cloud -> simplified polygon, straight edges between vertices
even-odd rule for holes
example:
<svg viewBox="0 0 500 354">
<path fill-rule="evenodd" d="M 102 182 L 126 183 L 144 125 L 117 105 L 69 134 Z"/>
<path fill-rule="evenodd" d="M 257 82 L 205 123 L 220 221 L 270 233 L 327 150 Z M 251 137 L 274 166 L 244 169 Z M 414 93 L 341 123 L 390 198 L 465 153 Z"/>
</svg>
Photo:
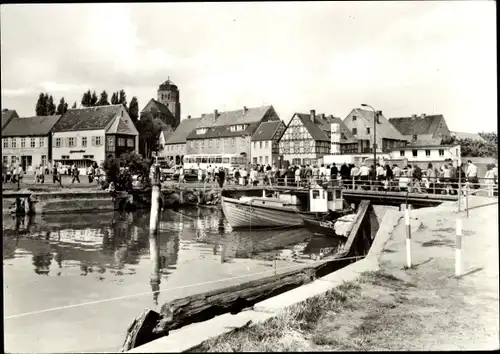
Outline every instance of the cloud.
<svg viewBox="0 0 500 354">
<path fill-rule="evenodd" d="M 32 115 L 39 91 L 47 91 L 58 99 L 63 96 L 69 101 L 80 101 L 82 93 L 88 89 L 109 92 L 125 88 L 129 98 L 137 96 L 142 106 L 155 96 L 158 85 L 169 76 L 181 89 L 182 116 L 194 116 L 206 112 L 272 103 L 286 122 L 295 111 L 307 112 L 311 109 L 344 117 L 354 107 L 365 101 L 383 110 L 386 116 L 403 116 L 418 112 L 444 114 L 451 129 L 470 130 L 470 117 L 476 115 L 474 129 L 496 130 L 496 67 L 494 2 L 279 2 L 259 3 L 173 3 L 6 5 L 1 7 L 1 40 L 2 98 L 4 106 L 17 109 L 21 115 Z"/>
</svg>

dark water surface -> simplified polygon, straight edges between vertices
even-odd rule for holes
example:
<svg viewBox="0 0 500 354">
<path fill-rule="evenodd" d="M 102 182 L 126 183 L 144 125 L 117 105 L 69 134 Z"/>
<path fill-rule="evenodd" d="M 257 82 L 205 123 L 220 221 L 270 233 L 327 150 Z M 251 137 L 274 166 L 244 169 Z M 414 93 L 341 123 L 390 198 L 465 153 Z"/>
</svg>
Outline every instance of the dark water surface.
<svg viewBox="0 0 500 354">
<path fill-rule="evenodd" d="M 153 288 L 150 281 L 154 269 L 150 256 L 148 232 L 149 228 L 149 212 L 51 215 L 17 219 L 4 215 L 3 220 L 4 314 L 5 352 L 70 352 L 115 351 L 121 347 L 127 327 L 146 308 L 157 310 L 166 301 L 271 275 L 299 268 L 313 261 L 319 253 L 330 253 L 340 247 L 340 240 L 323 236 L 313 235 L 305 229 L 279 229 L 243 231 L 231 230 L 220 208 L 189 208 L 163 211 L 158 239 L 161 281 L 158 288 Z"/>
</svg>

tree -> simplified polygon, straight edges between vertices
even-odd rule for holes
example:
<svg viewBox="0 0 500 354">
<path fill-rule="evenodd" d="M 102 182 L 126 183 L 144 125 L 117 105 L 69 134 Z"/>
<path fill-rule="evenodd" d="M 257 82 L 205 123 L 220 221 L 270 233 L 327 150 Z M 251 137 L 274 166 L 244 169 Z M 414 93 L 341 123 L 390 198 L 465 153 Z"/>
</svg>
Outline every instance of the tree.
<svg viewBox="0 0 500 354">
<path fill-rule="evenodd" d="M 45 95 L 42 93 L 40 93 L 38 100 L 36 104 L 36 116 L 44 116 L 46 112 L 46 106 Z"/>
<path fill-rule="evenodd" d="M 480 133 L 479 135 L 485 139 L 485 142 L 480 141 L 471 139 L 453 139 L 452 143 L 459 144 L 461 147 L 461 153 L 462 157 L 493 157 L 498 160 L 498 150 L 497 137 L 496 133 Z"/>
<path fill-rule="evenodd" d="M 115 91 L 112 95 L 111 100 L 111 104 L 114 105 L 118 104 L 118 93 L 116 92 Z"/>
<path fill-rule="evenodd" d="M 91 96 L 90 105 L 91 106 L 96 106 L 98 102 L 98 98 L 96 93 L 94 90 Z"/>
<path fill-rule="evenodd" d="M 54 102 L 53 96 L 51 94 L 48 99 L 48 103 L 46 109 L 47 107 L 47 115 L 55 115 L 56 111 L 56 106 Z"/>
<path fill-rule="evenodd" d="M 91 92 L 89 89 L 88 91 L 84 93 L 82 98 L 81 103 L 83 107 L 90 107 L 91 105 L 91 96 L 92 98 Z M 75 104 L 76 106 L 76 101 Z"/>
<path fill-rule="evenodd" d="M 168 129 L 168 125 L 159 119 L 154 118 L 150 112 L 146 112 L 137 123 L 136 126 L 139 132 L 139 152 L 146 158 L 151 158 L 151 151 L 158 151 L 158 142 L 159 136 L 162 130 Z"/>
<path fill-rule="evenodd" d="M 101 93 L 100 98 L 96 105 L 99 106 L 111 105 L 110 104 L 108 100 L 108 95 L 106 91 L 105 90 Z"/>
<path fill-rule="evenodd" d="M 72 107 L 74 109 L 78 108 L 77 107 L 77 105 L 76 101 L 75 101 Z"/>
<path fill-rule="evenodd" d="M 65 101 L 64 97 L 62 97 L 58 106 L 57 107 L 57 113 L 58 115 L 62 115 L 66 112 L 68 108 L 68 104 Z"/>
<path fill-rule="evenodd" d="M 120 155 L 119 163 L 121 167 L 128 167 L 130 172 L 132 175 L 139 174 L 145 176 L 149 176 L 149 171 L 150 161 L 149 159 L 145 159 L 139 154 L 134 151 L 130 151 L 132 152 L 127 152 Z"/>
<path fill-rule="evenodd" d="M 126 109 L 127 109 L 127 103 L 126 94 L 124 90 L 123 89 L 119 91 L 118 96 L 118 102 L 119 104 L 123 104 Z"/>
<path fill-rule="evenodd" d="M 132 120 L 137 127 L 137 125 L 139 114 L 139 110 L 138 101 L 136 97 L 134 96 L 131 101 L 129 107 L 129 112 L 128 112 Z"/>
</svg>

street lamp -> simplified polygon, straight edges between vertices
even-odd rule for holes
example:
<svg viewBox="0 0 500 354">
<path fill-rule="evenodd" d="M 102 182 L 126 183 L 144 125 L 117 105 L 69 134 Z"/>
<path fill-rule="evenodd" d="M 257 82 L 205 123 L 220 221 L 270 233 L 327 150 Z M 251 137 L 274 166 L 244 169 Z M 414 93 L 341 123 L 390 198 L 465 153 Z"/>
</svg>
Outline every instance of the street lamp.
<svg viewBox="0 0 500 354">
<path fill-rule="evenodd" d="M 361 104 L 362 107 L 367 107 L 372 109 L 374 114 L 374 122 L 373 141 L 373 146 L 374 166 L 374 172 L 373 170 L 374 176 L 374 181 L 376 178 L 376 167 L 375 169 L 376 163 L 376 150 L 377 146 L 376 141 L 376 126 L 378 119 L 378 115 L 382 114 L 382 112 L 380 111 L 376 111 L 372 106 L 365 104 Z"/>
</svg>

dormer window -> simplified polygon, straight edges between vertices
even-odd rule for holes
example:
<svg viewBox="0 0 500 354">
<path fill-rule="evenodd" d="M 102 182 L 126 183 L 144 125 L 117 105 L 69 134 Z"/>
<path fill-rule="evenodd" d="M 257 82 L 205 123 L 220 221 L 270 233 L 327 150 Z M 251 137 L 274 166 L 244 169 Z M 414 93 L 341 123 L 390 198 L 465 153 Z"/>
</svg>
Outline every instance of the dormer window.
<svg viewBox="0 0 500 354">
<path fill-rule="evenodd" d="M 196 131 L 197 135 L 202 135 L 207 133 L 208 132 L 208 128 L 198 128 Z"/>
<path fill-rule="evenodd" d="M 238 125 L 234 125 L 230 126 L 230 130 L 231 132 L 244 131 L 248 126 L 248 124 L 236 124 Z"/>
<path fill-rule="evenodd" d="M 355 115 L 353 115 L 352 118 L 353 121 L 356 121 L 357 120 L 357 116 Z"/>
</svg>

